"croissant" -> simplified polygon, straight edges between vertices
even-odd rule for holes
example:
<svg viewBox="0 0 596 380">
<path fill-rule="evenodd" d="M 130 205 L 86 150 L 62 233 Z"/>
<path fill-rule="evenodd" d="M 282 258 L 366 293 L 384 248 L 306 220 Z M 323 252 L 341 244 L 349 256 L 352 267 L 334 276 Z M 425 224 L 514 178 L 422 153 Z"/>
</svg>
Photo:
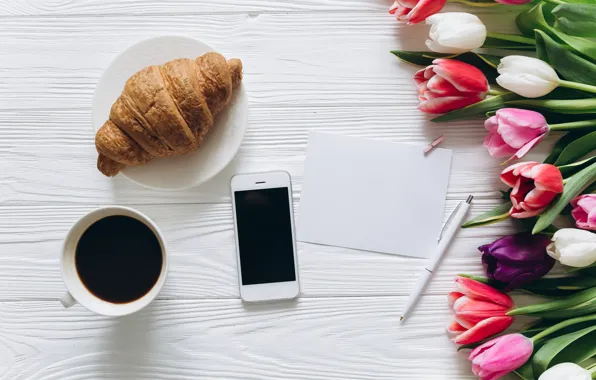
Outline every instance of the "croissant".
<svg viewBox="0 0 596 380">
<path fill-rule="evenodd" d="M 109 118 L 96 133 L 95 142 L 98 153 L 97 167 L 105 176 L 114 176 L 127 166 L 142 165 L 157 157 L 165 157 L 184 154 L 199 148 L 204 137 L 213 126 L 215 116 L 227 106 L 231 99 L 233 88 L 239 84 L 242 78 L 242 62 L 237 59 L 226 60 L 221 54 L 210 52 L 196 59 L 177 59 L 160 66 L 149 66 L 136 73 L 128 79 L 121 94 L 111 108 Z"/>
</svg>

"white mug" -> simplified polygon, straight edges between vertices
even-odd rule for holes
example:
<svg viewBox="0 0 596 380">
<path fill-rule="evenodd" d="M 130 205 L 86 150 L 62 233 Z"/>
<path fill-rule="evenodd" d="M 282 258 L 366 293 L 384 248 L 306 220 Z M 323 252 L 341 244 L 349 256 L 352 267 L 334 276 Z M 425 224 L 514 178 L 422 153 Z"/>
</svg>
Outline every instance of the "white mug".
<svg viewBox="0 0 596 380">
<path fill-rule="evenodd" d="M 165 241 L 158 227 L 145 215 L 131 208 L 118 206 L 107 206 L 90 212 L 78 220 L 70 230 L 67 235 L 63 245 L 61 259 L 61 270 L 63 279 L 68 291 L 60 300 L 64 307 L 68 308 L 78 303 L 96 313 L 107 316 L 121 316 L 134 313 L 142 309 L 154 300 L 165 283 L 168 267 L 168 259 Z M 77 245 L 84 232 L 97 221 L 106 217 L 116 215 L 127 216 L 138 220 L 150 228 L 157 238 L 160 244 L 163 257 L 161 271 L 158 279 L 150 291 L 140 298 L 131 302 L 118 304 L 105 301 L 97 297 L 86 288 L 79 277 L 75 264 L 75 257 Z"/>
</svg>

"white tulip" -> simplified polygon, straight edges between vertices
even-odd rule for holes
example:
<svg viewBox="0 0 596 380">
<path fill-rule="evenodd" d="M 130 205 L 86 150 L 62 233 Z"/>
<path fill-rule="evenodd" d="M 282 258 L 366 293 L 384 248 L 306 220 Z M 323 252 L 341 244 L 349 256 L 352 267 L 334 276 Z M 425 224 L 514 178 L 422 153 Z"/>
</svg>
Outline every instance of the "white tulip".
<svg viewBox="0 0 596 380">
<path fill-rule="evenodd" d="M 479 18 L 472 14 L 461 12 L 450 12 L 435 14 L 426 19 L 426 23 L 432 25 L 429 35 L 430 39 L 426 40 L 426 46 L 431 50 L 440 53 L 463 53 L 482 46 L 486 38 L 486 27 Z"/>
<path fill-rule="evenodd" d="M 499 75 L 496 80 L 500 86 L 519 95 L 529 98 L 537 98 L 548 94 L 556 88 L 559 84 L 559 77 L 553 68 L 544 61 L 534 58 L 522 56 L 508 56 L 501 59 L 498 69 Z"/>
<path fill-rule="evenodd" d="M 596 234 L 588 231 L 572 228 L 566 228 L 557 231 L 552 238 L 552 242 L 547 248 L 547 253 L 562 264 L 573 267 L 586 267 L 592 265 L 596 260 Z"/>
<path fill-rule="evenodd" d="M 590 372 L 578 365 L 573 363 L 562 363 L 556 365 L 552 367 L 546 371 L 540 376 L 538 380 L 593 380 Z"/>
</svg>

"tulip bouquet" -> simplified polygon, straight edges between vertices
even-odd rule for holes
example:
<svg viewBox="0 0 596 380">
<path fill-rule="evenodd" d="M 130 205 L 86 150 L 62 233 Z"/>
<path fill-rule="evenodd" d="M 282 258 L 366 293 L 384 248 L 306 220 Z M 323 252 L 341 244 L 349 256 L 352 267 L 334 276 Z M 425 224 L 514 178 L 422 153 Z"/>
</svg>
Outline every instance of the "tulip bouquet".
<svg viewBox="0 0 596 380">
<path fill-rule="evenodd" d="M 449 293 L 448 298 L 454 317 L 447 329 L 460 348 L 474 349 L 469 356 L 473 372 L 482 380 L 498 379 L 511 372 L 526 380 L 596 379 L 596 294 L 596 232 L 596 139 L 596 38 L 596 0 L 450 0 L 472 6 L 520 6 L 516 21 L 519 34 L 492 33 L 474 14 L 459 12 L 439 13 L 448 0 L 397 0 L 389 11 L 399 20 L 413 24 L 425 21 L 431 28 L 425 45 L 430 51 L 421 52 L 396 50 L 391 52 L 401 60 L 422 67 L 414 76 L 422 113 L 436 114 L 432 121 L 438 123 L 483 117 L 487 133 L 484 144 L 491 156 L 503 158 L 508 166 L 500 173 L 500 180 L 506 187 L 504 203 L 464 224 L 464 228 L 483 226 L 510 218 L 521 222 L 524 231 L 479 247 L 479 259 L 486 273 L 485 278 L 463 274 L 455 279 L 457 290 Z M 549 136 L 560 135 L 552 151 L 542 162 L 516 162 Z M 518 307 L 507 292 L 521 292 L 541 296 L 541 302 Z M 521 315 L 536 318 L 535 323 L 521 330 L 506 334 L 517 317 Z M 568 271 L 563 276 L 548 275 L 558 262 Z M 507 55 L 512 51 L 524 52 Z"/>
</svg>

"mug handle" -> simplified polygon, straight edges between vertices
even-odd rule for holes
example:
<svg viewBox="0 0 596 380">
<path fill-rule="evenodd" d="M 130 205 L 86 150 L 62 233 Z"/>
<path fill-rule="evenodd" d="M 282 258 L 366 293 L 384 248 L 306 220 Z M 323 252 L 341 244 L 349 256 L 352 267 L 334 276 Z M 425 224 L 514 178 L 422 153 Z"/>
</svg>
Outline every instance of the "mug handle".
<svg viewBox="0 0 596 380">
<path fill-rule="evenodd" d="M 64 307 L 65 308 L 69 308 L 77 304 L 77 302 L 72 295 L 68 292 L 66 292 L 60 299 L 60 301 Z"/>
</svg>

